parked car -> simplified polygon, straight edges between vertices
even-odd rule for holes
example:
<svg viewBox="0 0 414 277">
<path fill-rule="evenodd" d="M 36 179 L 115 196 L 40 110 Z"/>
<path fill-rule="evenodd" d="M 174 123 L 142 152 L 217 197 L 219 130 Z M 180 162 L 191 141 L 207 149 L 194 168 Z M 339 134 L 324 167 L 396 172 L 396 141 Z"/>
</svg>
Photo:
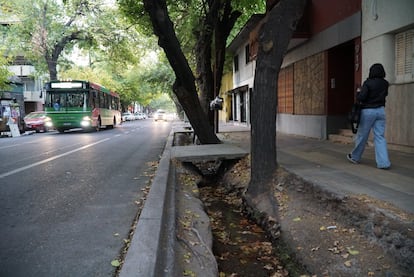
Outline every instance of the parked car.
<svg viewBox="0 0 414 277">
<path fill-rule="evenodd" d="M 142 112 L 140 112 L 139 115 L 139 119 L 147 119 L 147 114 Z"/>
<path fill-rule="evenodd" d="M 43 111 L 37 111 L 27 114 L 24 118 L 24 119 L 26 130 L 34 130 L 37 132 L 46 132 L 49 130 L 48 129 L 45 125 L 45 120 L 47 117 L 45 112 Z"/>
<path fill-rule="evenodd" d="M 125 113 L 122 113 L 121 117 L 123 122 L 124 121 L 130 121 L 135 120 L 135 118 L 134 114 L 133 114 L 130 112 L 124 112 Z"/>
<path fill-rule="evenodd" d="M 167 116 L 166 112 L 162 110 L 158 110 L 154 115 L 154 120 L 156 121 L 160 120 L 167 121 Z"/>
<path fill-rule="evenodd" d="M 147 118 L 146 114 L 141 112 L 138 112 L 134 114 L 136 119 L 140 120 L 145 119 Z"/>
</svg>

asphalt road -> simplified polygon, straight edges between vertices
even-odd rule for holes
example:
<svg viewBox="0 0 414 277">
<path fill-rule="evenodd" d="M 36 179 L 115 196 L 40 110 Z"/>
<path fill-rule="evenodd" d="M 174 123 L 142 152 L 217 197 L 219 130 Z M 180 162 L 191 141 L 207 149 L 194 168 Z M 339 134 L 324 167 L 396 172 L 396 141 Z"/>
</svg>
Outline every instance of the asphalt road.
<svg viewBox="0 0 414 277">
<path fill-rule="evenodd" d="M 171 123 L 148 120 L 127 122 L 111 130 L 88 133 L 74 131 L 61 134 L 54 132 L 11 138 L 0 138 L 0 276 L 114 276 L 115 269 L 110 262 L 118 257 L 138 209 L 135 201 L 140 199 L 143 194 L 142 189 L 148 184 L 152 163 L 158 161 L 171 128 Z"/>
</svg>

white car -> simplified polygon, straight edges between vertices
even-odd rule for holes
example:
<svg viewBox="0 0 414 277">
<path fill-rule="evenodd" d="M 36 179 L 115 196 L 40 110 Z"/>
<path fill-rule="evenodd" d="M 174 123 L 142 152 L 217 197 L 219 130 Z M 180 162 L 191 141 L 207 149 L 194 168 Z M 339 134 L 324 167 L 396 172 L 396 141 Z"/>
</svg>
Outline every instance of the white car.
<svg viewBox="0 0 414 277">
<path fill-rule="evenodd" d="M 135 116 L 132 113 L 128 112 L 123 112 L 121 118 L 122 116 L 122 121 L 130 121 L 135 120 Z"/>
<path fill-rule="evenodd" d="M 160 120 L 167 121 L 167 116 L 166 112 L 162 110 L 158 110 L 154 115 L 154 120 L 156 121 Z"/>
<path fill-rule="evenodd" d="M 140 120 L 145 119 L 147 118 L 146 114 L 141 112 L 138 112 L 134 114 L 136 119 Z"/>
</svg>

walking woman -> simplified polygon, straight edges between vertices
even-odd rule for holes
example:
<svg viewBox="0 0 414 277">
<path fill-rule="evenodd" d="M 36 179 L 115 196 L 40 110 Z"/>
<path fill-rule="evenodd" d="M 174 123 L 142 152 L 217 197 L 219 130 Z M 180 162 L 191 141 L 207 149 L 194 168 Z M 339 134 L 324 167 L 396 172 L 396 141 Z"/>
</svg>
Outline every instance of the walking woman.
<svg viewBox="0 0 414 277">
<path fill-rule="evenodd" d="M 371 66 L 369 72 L 369 77 L 364 82 L 360 92 L 357 96 L 357 100 L 362 104 L 361 119 L 356 136 L 354 149 L 347 156 L 349 161 L 356 164 L 359 163 L 362 157 L 371 130 L 372 128 L 374 136 L 375 154 L 377 168 L 384 169 L 389 169 L 391 165 L 388 154 L 387 143 L 384 135 L 386 122 L 385 109 L 385 99 L 388 94 L 388 89 L 389 83 L 384 79 L 386 74 L 382 64 L 376 63 Z"/>
</svg>

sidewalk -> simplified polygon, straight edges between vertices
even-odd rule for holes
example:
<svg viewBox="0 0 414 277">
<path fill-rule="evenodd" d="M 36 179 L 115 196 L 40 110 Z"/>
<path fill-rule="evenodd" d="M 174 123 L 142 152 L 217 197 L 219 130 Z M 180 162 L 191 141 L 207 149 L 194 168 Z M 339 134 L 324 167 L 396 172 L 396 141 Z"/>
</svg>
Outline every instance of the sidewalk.
<svg viewBox="0 0 414 277">
<path fill-rule="evenodd" d="M 390 150 L 389 153 L 392 165 L 390 170 L 376 169 L 374 147 L 367 147 L 360 164 L 350 164 L 346 158 L 346 154 L 352 150 L 353 145 L 333 143 L 327 140 L 321 140 L 277 133 L 277 158 L 280 165 L 304 179 L 316 184 L 324 189 L 340 195 L 353 194 L 364 194 L 379 200 L 386 201 L 407 212 L 414 213 L 414 154 Z M 230 142 L 250 152 L 250 129 L 243 125 L 236 125 L 229 123 L 219 125 L 219 135 L 222 140 Z"/>
</svg>

